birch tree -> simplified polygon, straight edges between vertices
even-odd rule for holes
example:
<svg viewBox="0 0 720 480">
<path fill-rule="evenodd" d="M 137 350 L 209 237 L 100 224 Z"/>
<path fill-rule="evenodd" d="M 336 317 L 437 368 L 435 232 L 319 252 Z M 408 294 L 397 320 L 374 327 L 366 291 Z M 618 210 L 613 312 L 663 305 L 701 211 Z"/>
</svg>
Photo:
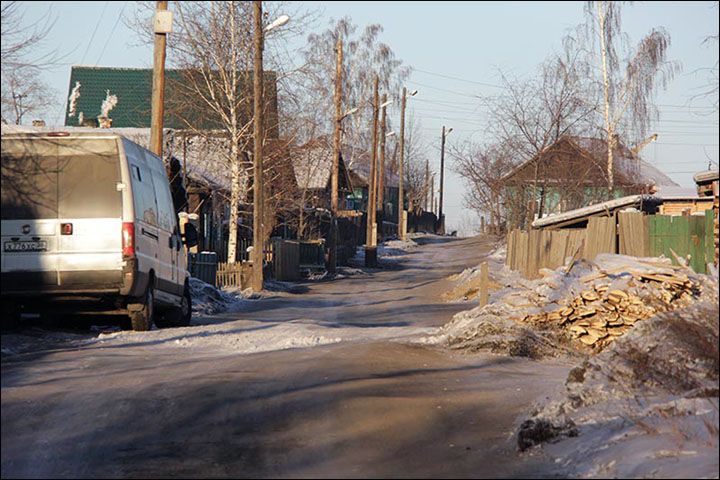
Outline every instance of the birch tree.
<svg viewBox="0 0 720 480">
<path fill-rule="evenodd" d="M 370 108 L 373 91 L 373 78 L 378 74 L 380 90 L 396 100 L 404 82 L 411 70 L 397 58 L 391 48 L 378 39 L 384 28 L 378 24 L 367 25 L 358 35 L 358 28 L 348 16 L 336 21 L 331 21 L 331 27 L 320 34 L 311 34 L 308 38 L 307 46 L 302 52 L 305 62 L 297 79 L 297 87 L 303 90 L 305 100 L 298 104 L 297 114 L 306 120 L 305 141 L 317 136 L 331 133 L 334 119 L 333 100 L 335 69 L 335 48 L 338 38 L 343 41 L 343 72 L 342 76 L 343 112 L 356 107 L 361 107 L 356 113 L 343 119 L 344 141 L 354 147 L 349 158 L 345 159 L 349 167 L 356 161 L 355 152 L 359 150 L 370 150 L 372 108 Z"/>
<path fill-rule="evenodd" d="M 587 42 L 589 63 L 596 66 L 601 74 L 596 84 L 601 87 L 603 102 L 600 106 L 603 118 L 604 132 L 607 145 L 607 173 L 608 191 L 611 198 L 614 193 L 613 151 L 617 143 L 617 137 L 620 132 L 634 136 L 635 141 L 641 141 L 646 136 L 651 120 L 657 116 L 652 101 L 658 87 L 666 87 L 668 83 L 680 69 L 680 63 L 666 59 L 671 35 L 661 27 L 653 28 L 638 44 L 634 49 L 630 49 L 627 35 L 623 33 L 621 22 L 621 7 L 618 1 L 588 1 L 585 5 L 587 23 L 580 28 L 581 37 Z"/>
</svg>

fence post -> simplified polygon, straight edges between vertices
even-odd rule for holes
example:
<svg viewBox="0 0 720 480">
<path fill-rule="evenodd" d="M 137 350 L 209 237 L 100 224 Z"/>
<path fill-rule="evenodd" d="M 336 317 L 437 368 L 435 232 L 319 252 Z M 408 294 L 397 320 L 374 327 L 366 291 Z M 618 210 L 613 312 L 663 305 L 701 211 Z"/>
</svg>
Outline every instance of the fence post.
<svg viewBox="0 0 720 480">
<path fill-rule="evenodd" d="M 488 265 L 486 261 L 481 264 L 480 283 L 480 302 L 479 304 L 481 307 L 487 305 L 488 301 L 488 290 L 489 286 L 488 275 Z"/>
</svg>

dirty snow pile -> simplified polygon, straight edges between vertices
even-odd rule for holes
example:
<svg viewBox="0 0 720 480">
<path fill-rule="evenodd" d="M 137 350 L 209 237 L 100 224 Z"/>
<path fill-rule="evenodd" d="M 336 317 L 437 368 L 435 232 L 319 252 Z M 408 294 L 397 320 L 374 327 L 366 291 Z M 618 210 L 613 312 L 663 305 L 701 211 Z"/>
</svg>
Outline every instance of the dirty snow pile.
<svg viewBox="0 0 720 480">
<path fill-rule="evenodd" d="M 378 263 L 380 267 L 394 267 L 398 265 L 398 257 L 401 257 L 418 248 L 420 246 L 410 238 L 404 241 L 398 240 L 389 240 L 378 245 L 377 250 Z M 363 267 L 365 260 L 365 246 L 357 246 L 355 256 L 349 259 L 350 266 L 357 267 Z"/>
<path fill-rule="evenodd" d="M 249 321 L 241 328 L 233 321 L 211 321 L 204 323 L 204 319 L 193 319 L 193 326 L 167 329 L 156 329 L 146 332 L 123 331 L 102 333 L 96 338 L 87 340 L 85 344 L 114 348 L 130 345 L 136 346 L 143 344 L 200 351 L 209 350 L 216 354 L 249 354 L 297 348 L 304 348 L 340 342 L 342 338 L 323 335 L 319 329 L 314 326 L 300 322 L 290 322 L 282 324 Z"/>
<path fill-rule="evenodd" d="M 488 305 L 459 313 L 432 337 L 425 339 L 425 343 L 441 343 L 456 349 L 489 349 L 494 352 L 537 358 L 564 354 L 584 355 L 601 350 L 639 323 L 659 312 L 676 309 L 695 301 L 702 292 L 702 277 L 689 270 L 673 266 L 667 258 L 641 258 L 611 254 L 599 254 L 594 262 L 582 260 L 573 265 L 569 272 L 566 266 L 555 270 L 541 269 L 542 278 L 530 281 L 505 268 L 494 271 Z M 476 271 L 466 272 L 466 281 L 463 285 L 472 284 L 477 275 Z"/>
<path fill-rule="evenodd" d="M 468 268 L 458 274 L 450 275 L 449 280 L 453 281 L 455 286 L 449 291 L 442 294 L 441 299 L 449 302 L 466 301 L 475 299 L 479 294 L 481 275 L 481 265 Z M 495 279 L 496 275 L 494 272 L 503 271 L 507 250 L 507 246 L 504 242 L 503 244 L 495 248 L 486 258 L 488 266 L 488 276 L 491 286 L 497 285 Z"/>
<path fill-rule="evenodd" d="M 378 256 L 396 256 L 405 255 L 408 251 L 412 251 L 418 247 L 418 244 L 411 239 L 403 240 L 391 240 L 383 242 L 382 244 L 378 246 Z"/>
<path fill-rule="evenodd" d="M 570 371 L 563 393 L 538 405 L 518 429 L 518 446 L 522 451 L 540 443 L 544 452 L 553 457 L 569 477 L 635 478 L 640 477 L 717 478 L 719 462 L 718 349 L 718 280 L 716 275 L 702 278 L 703 293 L 693 304 L 671 312 L 663 312 L 639 324 L 601 353 L 589 358 Z"/>
<path fill-rule="evenodd" d="M 231 311 L 237 311 L 242 308 L 245 298 L 241 295 L 224 291 L 214 286 L 196 278 L 190 276 L 190 287 L 193 312 L 204 314 L 212 314 Z"/>
<path fill-rule="evenodd" d="M 326 271 L 323 271 L 319 273 L 311 273 L 307 276 L 307 280 L 312 281 L 321 281 L 326 279 L 330 280 L 335 279 L 340 279 L 349 277 L 357 275 L 369 275 L 368 273 L 359 268 L 348 267 L 342 266 L 336 266 L 336 273 L 333 275 Z"/>
</svg>

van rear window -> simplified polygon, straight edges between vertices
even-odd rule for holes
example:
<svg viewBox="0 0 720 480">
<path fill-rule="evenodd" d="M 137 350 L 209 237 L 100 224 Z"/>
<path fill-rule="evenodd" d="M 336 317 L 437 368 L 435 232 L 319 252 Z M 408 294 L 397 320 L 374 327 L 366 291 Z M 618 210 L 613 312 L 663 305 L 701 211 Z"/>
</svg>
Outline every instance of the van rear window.
<svg viewBox="0 0 720 480">
<path fill-rule="evenodd" d="M 116 187 L 120 179 L 120 170 L 117 143 L 115 139 L 79 139 L 70 139 L 58 148 L 59 193 L 58 208 L 60 218 L 113 218 L 122 216 L 122 194 Z"/>
<path fill-rule="evenodd" d="M 120 217 L 122 213 L 121 193 L 115 186 L 121 180 L 117 142 L 115 138 L 65 138 L 65 137 L 2 138 L 2 219 L 16 219 Z"/>
<path fill-rule="evenodd" d="M 1 195 L 0 217 L 4 220 L 57 218 L 57 182 L 58 178 L 57 151 L 57 142 L 40 139 L 9 139 L 3 138 L 1 149 L 0 187 Z"/>
</svg>

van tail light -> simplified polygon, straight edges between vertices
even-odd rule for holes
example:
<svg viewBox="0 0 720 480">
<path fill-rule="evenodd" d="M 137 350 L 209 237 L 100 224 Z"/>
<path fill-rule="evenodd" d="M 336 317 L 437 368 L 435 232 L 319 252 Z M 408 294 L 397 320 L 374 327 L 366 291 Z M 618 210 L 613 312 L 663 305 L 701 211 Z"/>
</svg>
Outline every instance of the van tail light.
<svg viewBox="0 0 720 480">
<path fill-rule="evenodd" d="M 72 235 L 73 233 L 73 224 L 71 223 L 62 223 L 61 226 L 61 234 L 64 235 Z"/>
<path fill-rule="evenodd" d="M 123 256 L 135 258 L 135 230 L 133 222 L 124 222 L 122 225 L 122 248 Z"/>
</svg>

